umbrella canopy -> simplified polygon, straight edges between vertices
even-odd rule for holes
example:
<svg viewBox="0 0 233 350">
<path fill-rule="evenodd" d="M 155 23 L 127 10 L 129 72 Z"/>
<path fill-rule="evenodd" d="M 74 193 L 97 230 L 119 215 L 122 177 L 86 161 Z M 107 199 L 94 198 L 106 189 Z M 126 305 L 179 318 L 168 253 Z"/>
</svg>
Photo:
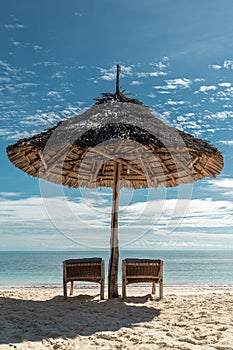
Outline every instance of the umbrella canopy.
<svg viewBox="0 0 233 350">
<path fill-rule="evenodd" d="M 14 165 L 33 176 L 42 178 L 51 182 L 75 188 L 82 187 L 92 188 L 101 187 L 111 187 L 113 191 L 112 220 L 111 231 L 111 254 L 109 268 L 109 297 L 118 296 L 117 282 L 118 260 L 118 209 L 120 188 L 124 187 L 135 189 L 153 187 L 172 187 L 209 177 L 213 178 L 220 173 L 223 167 L 223 157 L 218 150 L 207 142 L 167 125 L 155 116 L 149 108 L 144 106 L 137 100 L 128 98 L 119 91 L 119 66 L 117 66 L 117 86 L 115 94 L 104 94 L 102 98 L 98 98 L 96 104 L 80 115 L 68 119 L 46 131 L 29 138 L 20 140 L 15 144 L 7 147 L 7 153 L 10 160 Z"/>
<path fill-rule="evenodd" d="M 165 124 L 154 116 L 149 108 L 131 103 L 114 101 L 96 105 L 90 108 L 82 114 L 64 121 L 47 131 L 29 138 L 19 140 L 16 144 L 8 146 L 7 150 L 8 156 L 13 164 L 34 177 L 40 177 L 46 180 L 74 188 L 81 187 L 93 188 L 98 187 L 113 187 L 114 171 L 114 160 L 122 159 L 121 182 L 121 187 L 145 188 L 162 186 L 171 187 L 186 183 L 190 183 L 208 176 L 212 178 L 219 174 L 223 166 L 223 157 L 217 149 L 205 141 L 195 138 L 191 135 L 183 132 Z"/>
</svg>

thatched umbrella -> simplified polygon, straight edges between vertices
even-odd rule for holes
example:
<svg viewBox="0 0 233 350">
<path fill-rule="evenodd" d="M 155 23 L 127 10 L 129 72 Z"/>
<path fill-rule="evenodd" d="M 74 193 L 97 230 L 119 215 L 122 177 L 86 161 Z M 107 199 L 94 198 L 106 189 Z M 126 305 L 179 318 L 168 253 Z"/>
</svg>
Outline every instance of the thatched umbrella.
<svg viewBox="0 0 233 350">
<path fill-rule="evenodd" d="M 165 124 L 153 115 L 150 109 L 137 100 L 128 98 L 120 91 L 119 82 L 120 67 L 117 66 L 116 94 L 107 93 L 96 99 L 96 104 L 80 115 L 68 119 L 48 130 L 29 138 L 20 140 L 15 144 L 7 147 L 8 157 L 13 164 L 34 177 L 39 177 L 54 183 L 60 184 L 74 188 L 83 187 L 91 188 L 104 187 L 109 187 L 113 188 L 111 230 L 111 237 L 110 241 L 111 253 L 109 264 L 109 275 L 108 292 L 109 298 L 118 297 L 118 261 L 119 257 L 118 240 L 118 209 L 120 188 L 124 187 L 136 189 L 154 187 L 172 187 L 196 181 L 206 177 L 213 178 L 222 171 L 223 163 L 223 158 L 220 152 L 207 142 Z"/>
</svg>

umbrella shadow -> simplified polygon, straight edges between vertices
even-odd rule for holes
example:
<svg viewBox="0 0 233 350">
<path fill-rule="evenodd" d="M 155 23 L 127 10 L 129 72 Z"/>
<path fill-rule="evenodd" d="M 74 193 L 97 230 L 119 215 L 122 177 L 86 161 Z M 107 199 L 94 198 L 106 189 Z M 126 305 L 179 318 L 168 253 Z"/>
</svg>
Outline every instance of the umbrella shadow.
<svg viewBox="0 0 233 350">
<path fill-rule="evenodd" d="M 41 301 L 28 300 L 0 297 L 1 316 L 0 319 L 0 344 L 21 342 L 25 340 L 30 341 L 41 341 L 42 339 L 62 337 L 75 338 L 78 336 L 90 336 L 97 332 L 110 331 L 116 331 L 123 327 L 129 328 L 138 323 L 151 321 L 160 314 L 160 310 L 155 307 L 149 307 L 143 304 L 148 300 L 148 296 L 134 298 L 130 297 L 123 300 L 120 298 L 100 301 L 89 295 L 78 295 L 80 296 L 69 298 L 65 301 L 62 296 L 57 296 L 49 300 Z"/>
</svg>

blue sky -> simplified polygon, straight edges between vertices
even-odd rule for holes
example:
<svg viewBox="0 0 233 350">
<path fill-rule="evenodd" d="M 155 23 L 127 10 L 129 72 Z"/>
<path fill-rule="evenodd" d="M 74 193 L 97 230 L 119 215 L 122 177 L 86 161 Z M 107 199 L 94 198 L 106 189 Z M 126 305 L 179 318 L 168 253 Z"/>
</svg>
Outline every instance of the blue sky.
<svg viewBox="0 0 233 350">
<path fill-rule="evenodd" d="M 233 104 L 233 24 L 232 20 L 233 4 L 231 0 L 176 0 L 134 0 L 120 1 L 104 0 L 56 1 L 10 0 L 1 3 L 0 20 L 0 39 L 1 43 L 0 60 L 0 155 L 1 159 L 0 182 L 1 221 L 0 232 L 1 249 L 75 249 L 81 247 L 108 247 L 111 203 L 111 190 L 90 191 L 84 190 L 70 190 L 32 178 L 13 166 L 7 159 L 5 148 L 20 138 L 27 137 L 53 126 L 59 121 L 83 111 L 94 103 L 93 98 L 106 91 L 115 92 L 115 66 L 118 62 L 122 67 L 121 86 L 148 106 L 165 122 L 214 144 L 224 154 L 225 164 L 222 173 L 215 179 L 206 179 L 189 186 L 181 186 L 175 189 L 129 191 L 123 190 L 121 194 L 120 227 L 120 240 L 123 247 L 142 249 L 201 249 L 233 247 L 233 176 L 232 158 L 233 144 L 232 132 Z"/>
</svg>

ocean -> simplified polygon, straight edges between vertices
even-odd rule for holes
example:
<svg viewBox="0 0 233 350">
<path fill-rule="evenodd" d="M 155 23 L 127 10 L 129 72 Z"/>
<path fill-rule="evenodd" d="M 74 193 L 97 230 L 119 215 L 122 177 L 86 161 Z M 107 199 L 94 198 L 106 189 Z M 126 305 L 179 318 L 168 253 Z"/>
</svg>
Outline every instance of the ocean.
<svg viewBox="0 0 233 350">
<path fill-rule="evenodd" d="M 119 277 L 119 282 L 121 282 L 121 260 L 128 257 L 162 259 L 164 260 L 164 284 L 199 285 L 233 285 L 233 250 L 166 250 L 156 251 L 150 250 L 146 251 L 120 250 Z M 105 260 L 106 282 L 107 284 L 107 279 L 109 251 L 79 251 L 0 251 L 0 287 L 21 286 L 62 286 L 62 264 L 63 260 L 74 258 L 93 257 L 101 257 Z"/>
</svg>

